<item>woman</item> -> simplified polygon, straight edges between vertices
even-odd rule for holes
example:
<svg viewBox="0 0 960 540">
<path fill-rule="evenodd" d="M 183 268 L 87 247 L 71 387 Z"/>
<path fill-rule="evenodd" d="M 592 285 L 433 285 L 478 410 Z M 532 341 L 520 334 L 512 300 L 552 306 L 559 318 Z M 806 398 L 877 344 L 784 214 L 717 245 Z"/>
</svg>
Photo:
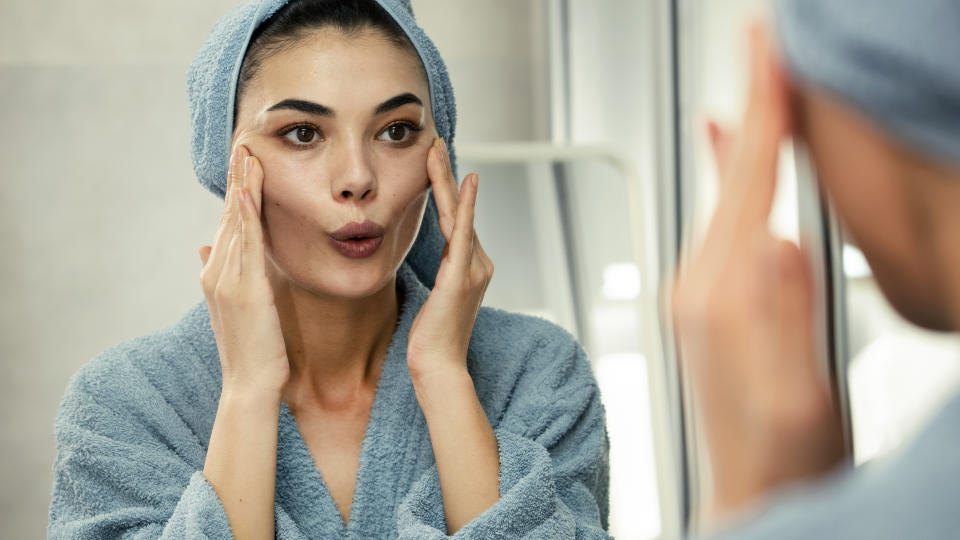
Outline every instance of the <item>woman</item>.
<svg viewBox="0 0 960 540">
<path fill-rule="evenodd" d="M 569 335 L 549 323 L 478 306 L 494 269 L 472 230 L 477 175 L 457 187 L 451 150 L 455 112 L 447 71 L 430 41 L 416 26 L 408 3 L 394 0 L 266 0 L 239 7 L 219 22 L 189 71 L 195 166 L 200 181 L 227 201 L 213 244 L 200 249 L 205 304 L 197 305 L 175 326 L 111 349 L 82 368 L 71 380 L 57 418 L 58 449 L 49 536 L 103 538 L 135 533 L 147 537 L 277 538 L 490 536 L 552 538 L 607 537 L 607 445 L 602 404 L 583 352 Z"/>
</svg>

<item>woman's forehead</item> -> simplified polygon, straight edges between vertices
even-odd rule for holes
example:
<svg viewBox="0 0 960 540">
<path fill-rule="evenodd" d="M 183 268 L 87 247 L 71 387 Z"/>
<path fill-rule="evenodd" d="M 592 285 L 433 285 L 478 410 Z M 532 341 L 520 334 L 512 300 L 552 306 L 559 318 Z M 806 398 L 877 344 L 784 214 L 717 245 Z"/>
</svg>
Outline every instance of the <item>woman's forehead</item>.
<svg viewBox="0 0 960 540">
<path fill-rule="evenodd" d="M 415 52 L 399 46 L 375 30 L 346 33 L 332 28 L 316 30 L 309 36 L 263 60 L 256 78 L 252 81 L 250 96 L 262 106 L 268 107 L 277 101 L 294 97 L 315 101 L 333 109 L 363 107 L 371 108 L 394 96 L 406 93 L 414 94 L 429 108 L 429 88 L 423 69 Z"/>
</svg>

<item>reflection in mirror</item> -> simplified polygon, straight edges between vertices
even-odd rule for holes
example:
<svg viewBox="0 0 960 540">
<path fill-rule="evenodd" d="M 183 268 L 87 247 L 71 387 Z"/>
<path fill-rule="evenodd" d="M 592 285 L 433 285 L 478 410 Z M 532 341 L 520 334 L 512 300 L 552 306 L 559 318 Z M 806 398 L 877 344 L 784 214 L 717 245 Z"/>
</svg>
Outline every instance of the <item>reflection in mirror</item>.
<svg viewBox="0 0 960 540">
<path fill-rule="evenodd" d="M 879 289 L 861 252 L 854 246 L 847 244 L 842 251 L 848 315 L 849 345 L 848 376 L 852 418 L 855 460 L 858 465 L 889 453 L 914 435 L 960 386 L 960 338 L 955 334 L 937 333 L 921 329 L 909 323 L 893 310 Z M 917 368 L 922 359 L 922 369 Z"/>
<path fill-rule="evenodd" d="M 816 207 L 819 194 L 809 195 L 817 185 L 802 152 L 794 154 L 792 145 L 783 145 L 776 196 L 769 227 L 777 236 L 796 241 L 814 250 L 810 259 L 822 281 L 816 290 L 818 306 L 817 321 L 832 341 L 826 353 L 824 374 L 831 378 L 842 401 L 849 405 L 848 458 L 858 466 L 892 453 L 928 422 L 960 385 L 960 367 L 955 360 L 960 352 L 960 338 L 955 334 L 940 334 L 922 330 L 899 317 L 882 294 L 861 252 L 849 242 L 834 216 Z M 740 117 L 747 78 L 745 24 L 752 18 L 769 14 L 770 0 L 732 0 L 721 2 L 702 0 L 679 0 L 678 39 L 680 119 L 681 219 L 686 257 L 701 241 L 716 202 L 716 173 L 704 124 L 707 116 L 730 125 Z M 693 411 L 690 388 L 685 388 L 685 410 L 692 421 L 687 426 L 692 518 L 708 507 L 712 481 L 702 432 Z M 818 238 L 804 237 L 819 226 Z"/>
</svg>

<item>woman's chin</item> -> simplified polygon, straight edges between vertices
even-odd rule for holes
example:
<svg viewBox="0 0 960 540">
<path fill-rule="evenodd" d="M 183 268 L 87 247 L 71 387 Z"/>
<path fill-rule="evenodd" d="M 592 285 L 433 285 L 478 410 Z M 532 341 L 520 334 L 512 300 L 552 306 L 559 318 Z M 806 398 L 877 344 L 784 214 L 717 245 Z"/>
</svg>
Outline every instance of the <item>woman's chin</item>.
<svg viewBox="0 0 960 540">
<path fill-rule="evenodd" d="M 383 288 L 393 282 L 395 275 L 395 271 L 370 261 L 370 264 L 356 264 L 338 265 L 334 268 L 330 268 L 321 275 L 315 275 L 311 281 L 310 289 L 320 296 L 329 296 L 347 299 L 361 299 L 369 297 L 381 292 Z"/>
<path fill-rule="evenodd" d="M 272 273 L 275 277 L 288 282 L 295 287 L 320 298 L 363 299 L 375 295 L 394 282 L 397 270 L 402 261 L 394 261 L 392 257 L 385 253 L 366 258 L 352 258 L 330 253 L 315 256 L 293 255 L 285 254 L 277 259 L 275 252 L 270 257 L 273 269 Z M 304 264 L 304 259 L 318 262 L 319 264 Z"/>
</svg>

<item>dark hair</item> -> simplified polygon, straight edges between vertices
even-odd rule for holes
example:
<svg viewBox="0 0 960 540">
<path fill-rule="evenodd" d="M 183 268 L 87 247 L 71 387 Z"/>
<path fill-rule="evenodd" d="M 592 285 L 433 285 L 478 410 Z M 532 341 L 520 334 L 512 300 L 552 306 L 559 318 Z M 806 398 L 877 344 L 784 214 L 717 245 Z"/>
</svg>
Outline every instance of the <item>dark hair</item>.
<svg viewBox="0 0 960 540">
<path fill-rule="evenodd" d="M 240 100 L 249 83 L 256 75 L 262 62 L 269 57 L 294 46 L 312 31 L 327 27 L 333 27 L 348 35 L 371 29 L 377 30 L 387 39 L 399 47 L 410 51 L 420 61 L 414 46 L 398 23 L 374 0 L 291 0 L 268 18 L 253 32 L 239 73 L 234 104 L 234 125 Z"/>
</svg>

